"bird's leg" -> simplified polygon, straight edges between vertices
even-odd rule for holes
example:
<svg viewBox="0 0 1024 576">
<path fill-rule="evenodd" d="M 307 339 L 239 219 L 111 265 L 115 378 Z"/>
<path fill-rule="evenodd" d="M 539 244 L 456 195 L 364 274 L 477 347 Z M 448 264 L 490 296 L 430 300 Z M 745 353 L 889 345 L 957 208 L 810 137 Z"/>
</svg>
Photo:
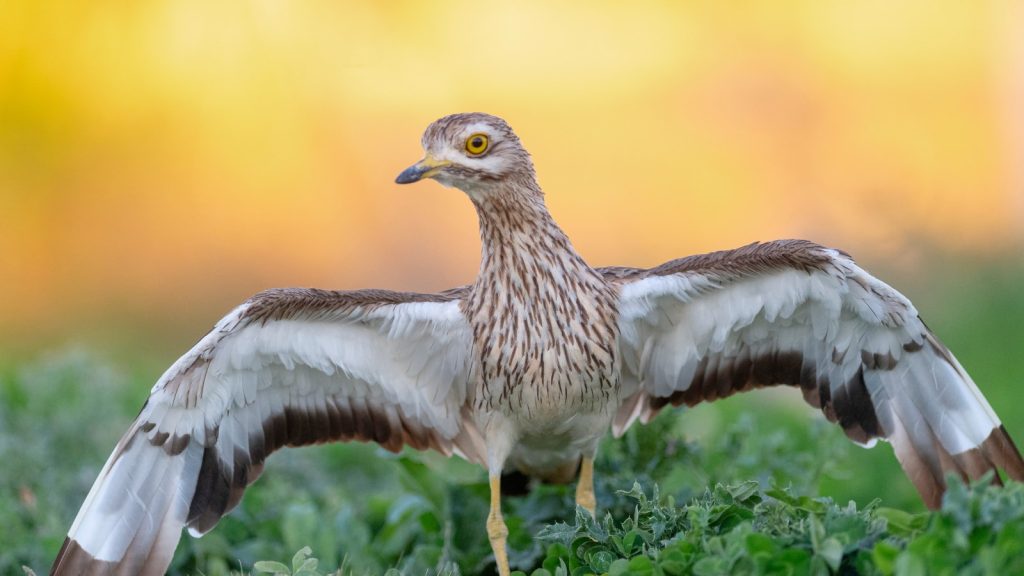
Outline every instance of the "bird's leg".
<svg viewBox="0 0 1024 576">
<path fill-rule="evenodd" d="M 501 512 L 500 493 L 500 474 L 491 474 L 490 479 L 490 490 L 491 496 L 490 511 L 487 521 L 487 530 L 498 570 L 499 576 L 509 576 L 510 572 L 506 548 L 506 543 L 508 531 Z"/>
<path fill-rule="evenodd" d="M 582 460 L 579 478 L 576 491 L 576 501 L 577 505 L 586 509 L 594 518 L 596 507 L 596 499 L 593 488 L 593 457 L 588 456 L 584 456 Z"/>
</svg>

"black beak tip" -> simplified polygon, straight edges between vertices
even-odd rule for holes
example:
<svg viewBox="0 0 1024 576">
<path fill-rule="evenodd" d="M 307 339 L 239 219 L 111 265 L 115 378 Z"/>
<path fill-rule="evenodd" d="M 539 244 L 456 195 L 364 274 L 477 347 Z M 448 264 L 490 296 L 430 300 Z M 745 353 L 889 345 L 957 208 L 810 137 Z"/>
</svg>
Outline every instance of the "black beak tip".
<svg viewBox="0 0 1024 576">
<path fill-rule="evenodd" d="M 416 182 L 421 179 L 423 172 L 418 167 L 414 166 L 408 168 L 399 174 L 395 180 L 396 184 L 407 184 Z"/>
</svg>

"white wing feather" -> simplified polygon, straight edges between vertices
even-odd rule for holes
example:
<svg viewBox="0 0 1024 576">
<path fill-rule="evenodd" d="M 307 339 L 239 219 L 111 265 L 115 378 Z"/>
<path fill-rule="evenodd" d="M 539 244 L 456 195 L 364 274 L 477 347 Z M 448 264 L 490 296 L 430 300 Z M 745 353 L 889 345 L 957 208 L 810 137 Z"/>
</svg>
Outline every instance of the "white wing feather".
<svg viewBox="0 0 1024 576">
<path fill-rule="evenodd" d="M 275 291 L 259 295 L 231 312 L 158 380 L 147 403 L 102 470 L 76 518 L 52 572 L 58 574 L 164 573 L 185 525 L 195 535 L 202 534 L 237 503 L 245 486 L 259 476 L 265 456 L 280 446 L 353 439 L 378 442 L 393 451 L 406 444 L 482 461 L 482 441 L 472 422 L 463 419 L 471 336 L 457 299 L 397 302 L 394 296 L 375 304 L 370 297 L 348 302 L 345 293 Z M 337 300 L 334 306 L 302 301 L 307 295 Z"/>
<path fill-rule="evenodd" d="M 664 406 L 713 400 L 755 387 L 785 384 L 801 387 L 806 399 L 843 427 L 850 438 L 869 447 L 879 438 L 891 441 L 904 468 L 929 505 L 936 506 L 944 488 L 944 472 L 952 471 L 970 479 L 1001 466 L 1014 478 L 1024 477 L 1024 463 L 989 404 L 958 362 L 921 321 L 913 305 L 904 296 L 864 271 L 843 253 L 802 241 L 781 241 L 672 262 L 652 270 L 609 269 L 604 273 L 620 284 L 620 328 L 625 398 L 613 430 L 618 436 L 636 419 L 647 421 Z"/>
</svg>

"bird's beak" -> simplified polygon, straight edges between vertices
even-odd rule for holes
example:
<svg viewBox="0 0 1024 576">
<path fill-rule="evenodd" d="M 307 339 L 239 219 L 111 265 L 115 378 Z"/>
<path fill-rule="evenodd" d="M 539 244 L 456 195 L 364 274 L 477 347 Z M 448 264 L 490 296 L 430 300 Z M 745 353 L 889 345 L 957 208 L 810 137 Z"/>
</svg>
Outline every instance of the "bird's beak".
<svg viewBox="0 0 1024 576">
<path fill-rule="evenodd" d="M 428 154 L 425 158 L 401 172 L 395 180 L 397 184 L 406 184 L 416 182 L 425 178 L 430 178 L 445 167 L 452 163 L 447 160 L 439 160 Z"/>
</svg>

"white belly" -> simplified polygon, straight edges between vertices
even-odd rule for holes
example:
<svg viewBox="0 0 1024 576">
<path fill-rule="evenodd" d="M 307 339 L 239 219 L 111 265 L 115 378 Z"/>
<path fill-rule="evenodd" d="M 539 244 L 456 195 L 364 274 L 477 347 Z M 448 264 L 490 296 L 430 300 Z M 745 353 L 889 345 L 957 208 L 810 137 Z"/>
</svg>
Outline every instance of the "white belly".
<svg viewBox="0 0 1024 576">
<path fill-rule="evenodd" d="M 561 477 L 568 467 L 573 473 L 581 455 L 593 455 L 601 438 L 609 431 L 614 414 L 612 408 L 618 404 L 610 401 L 597 411 L 579 410 L 554 413 L 535 414 L 531 417 L 522 412 L 509 416 L 497 410 L 486 416 L 481 428 L 485 434 L 490 473 L 499 473 L 504 470 L 515 469 L 532 476 L 547 479 Z"/>
</svg>

